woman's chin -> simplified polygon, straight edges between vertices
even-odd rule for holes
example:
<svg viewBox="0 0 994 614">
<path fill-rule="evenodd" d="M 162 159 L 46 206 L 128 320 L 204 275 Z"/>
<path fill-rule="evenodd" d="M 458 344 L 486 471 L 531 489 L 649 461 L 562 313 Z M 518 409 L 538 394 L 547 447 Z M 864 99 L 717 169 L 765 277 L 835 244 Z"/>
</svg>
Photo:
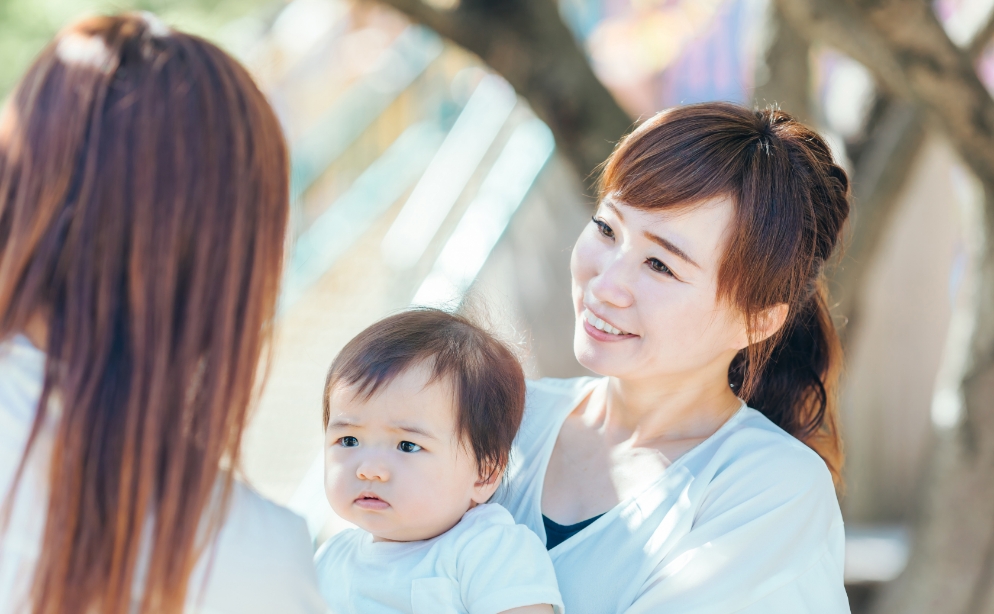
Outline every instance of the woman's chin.
<svg viewBox="0 0 994 614">
<path fill-rule="evenodd" d="M 574 343 L 574 354 L 578 362 L 586 369 L 598 375 L 619 377 L 623 375 L 625 371 L 622 367 L 623 359 L 611 348 L 599 347 L 586 337 L 585 333 L 581 330 L 577 333 Z"/>
</svg>

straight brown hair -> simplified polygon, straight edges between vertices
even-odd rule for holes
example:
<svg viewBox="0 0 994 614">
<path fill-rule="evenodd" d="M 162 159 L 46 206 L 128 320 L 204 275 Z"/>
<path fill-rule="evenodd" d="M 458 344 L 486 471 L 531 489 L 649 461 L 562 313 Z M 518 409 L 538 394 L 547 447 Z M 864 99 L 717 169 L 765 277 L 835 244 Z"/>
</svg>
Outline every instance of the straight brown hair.
<svg viewBox="0 0 994 614">
<path fill-rule="evenodd" d="M 271 329 L 281 270 L 288 211 L 288 156 L 278 120 L 245 69 L 206 40 L 167 29 L 149 15 L 126 14 L 82 20 L 62 31 L 31 66 L 0 114 L 0 340 L 14 335 L 40 319 L 47 328 L 45 381 L 28 448 L 35 442 L 48 413 L 59 416 L 50 467 L 47 519 L 30 599 L 33 612 L 45 614 L 183 611 L 191 569 L 221 525 L 232 480 L 219 464 L 236 464 L 247 411 L 257 391 L 257 371 Z"/>
<path fill-rule="evenodd" d="M 729 382 L 740 397 L 821 455 L 839 485 L 844 452 L 838 427 L 837 387 L 842 357 L 838 335 L 829 312 L 824 267 L 838 245 L 850 209 L 848 177 L 834 161 L 828 146 L 817 133 L 776 108 L 754 111 L 729 103 L 705 103 L 674 108 L 658 114 L 621 141 L 606 163 L 600 181 L 601 198 L 608 195 L 634 207 L 648 210 L 690 206 L 719 197 L 731 197 L 735 210 L 730 241 L 719 270 L 719 297 L 739 307 L 750 327 L 765 309 L 782 303 L 789 307 L 787 323 L 772 337 L 751 344 L 737 355 L 729 369 Z"/>
</svg>

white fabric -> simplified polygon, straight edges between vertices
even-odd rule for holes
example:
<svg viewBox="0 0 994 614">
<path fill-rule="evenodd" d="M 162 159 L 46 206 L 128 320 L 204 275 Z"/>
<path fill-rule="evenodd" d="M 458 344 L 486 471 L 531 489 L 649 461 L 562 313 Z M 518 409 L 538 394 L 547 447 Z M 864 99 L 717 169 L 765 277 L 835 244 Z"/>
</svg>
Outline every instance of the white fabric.
<svg viewBox="0 0 994 614">
<path fill-rule="evenodd" d="M 626 500 L 550 551 L 568 614 L 667 613 L 833 614 L 850 612 L 843 582 L 844 536 L 842 519 L 829 470 L 819 456 L 746 404 L 712 436 L 673 463 L 649 489 Z M 545 542 L 541 505 L 544 476 L 562 423 L 579 403 L 602 379 L 582 378 L 570 380 L 547 379 L 529 383 L 524 421 L 515 443 L 506 487 L 494 499 L 509 508 L 518 523 L 527 525 Z"/>
<path fill-rule="evenodd" d="M 325 611 L 312 565 L 312 549 L 304 522 L 291 512 L 264 499 L 246 486 L 236 482 L 227 517 L 214 544 L 197 564 L 191 577 L 186 612 L 202 614 L 315 614 Z M 0 612 L 22 612 L 39 553 L 47 506 L 47 474 L 53 439 L 58 417 L 50 415 L 37 440 L 18 486 L 7 531 L 0 540 Z M 0 344 L 0 506 L 5 503 L 34 418 L 43 383 L 45 356 L 21 335 Z"/>
<path fill-rule="evenodd" d="M 516 524 L 507 510 L 495 504 L 484 504 L 469 510 L 455 527 L 433 539 L 410 542 L 374 542 L 371 533 L 358 529 L 349 529 L 332 537 L 321 547 L 315 558 L 322 593 L 334 614 L 496 614 L 513 608 L 537 604 L 552 604 L 557 614 L 563 612 L 554 569 L 543 545 L 528 528 Z"/>
</svg>

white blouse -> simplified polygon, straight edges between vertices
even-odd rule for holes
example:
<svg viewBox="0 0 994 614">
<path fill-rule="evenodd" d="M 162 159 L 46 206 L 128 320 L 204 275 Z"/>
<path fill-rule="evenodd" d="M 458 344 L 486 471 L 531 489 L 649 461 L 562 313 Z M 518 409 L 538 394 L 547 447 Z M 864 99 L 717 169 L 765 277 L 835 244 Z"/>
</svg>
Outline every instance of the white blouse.
<svg viewBox="0 0 994 614">
<path fill-rule="evenodd" d="M 567 614 L 648 613 L 739 613 L 760 614 L 849 613 L 843 582 L 844 536 L 842 519 L 830 472 L 817 454 L 744 403 L 741 409 L 709 438 L 679 458 L 646 490 L 629 498 L 550 551 Z M 602 379 L 582 378 L 529 382 L 524 421 L 516 439 L 505 486 L 494 500 L 508 508 L 518 523 L 525 524 L 546 541 L 541 506 L 543 483 L 551 454 L 564 420 Z"/>
<path fill-rule="evenodd" d="M 243 484 L 236 482 L 230 501 L 228 514 L 212 548 L 208 548 L 195 567 L 189 583 L 186 612 L 202 614 L 319 614 L 326 610 L 318 589 L 312 562 L 312 547 L 303 520 L 287 510 L 267 501 Z M 30 589 L 35 565 L 39 555 L 47 505 L 47 471 L 57 419 L 50 414 L 34 446 L 20 481 L 6 532 L 0 536 L 0 612 L 21 612 Z M 45 355 L 21 335 L 0 344 L 0 506 L 6 505 L 14 473 L 21 459 L 29 432 L 33 423 L 44 377 Z"/>
</svg>

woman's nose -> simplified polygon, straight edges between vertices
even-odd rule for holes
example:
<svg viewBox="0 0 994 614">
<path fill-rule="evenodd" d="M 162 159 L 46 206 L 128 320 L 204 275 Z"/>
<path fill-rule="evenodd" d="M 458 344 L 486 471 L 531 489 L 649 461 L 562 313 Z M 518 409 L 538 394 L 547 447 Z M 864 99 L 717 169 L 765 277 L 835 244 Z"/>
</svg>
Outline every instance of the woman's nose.
<svg viewBox="0 0 994 614">
<path fill-rule="evenodd" d="M 634 303 L 634 296 L 631 289 L 630 281 L 632 264 L 620 255 L 604 263 L 601 269 L 591 279 L 588 285 L 588 290 L 595 302 L 621 308 L 628 307 Z"/>
<path fill-rule="evenodd" d="M 356 476 L 361 480 L 370 481 L 377 481 L 384 482 L 388 480 L 390 476 L 389 471 L 385 464 L 375 459 L 365 459 L 357 468 Z"/>
</svg>

